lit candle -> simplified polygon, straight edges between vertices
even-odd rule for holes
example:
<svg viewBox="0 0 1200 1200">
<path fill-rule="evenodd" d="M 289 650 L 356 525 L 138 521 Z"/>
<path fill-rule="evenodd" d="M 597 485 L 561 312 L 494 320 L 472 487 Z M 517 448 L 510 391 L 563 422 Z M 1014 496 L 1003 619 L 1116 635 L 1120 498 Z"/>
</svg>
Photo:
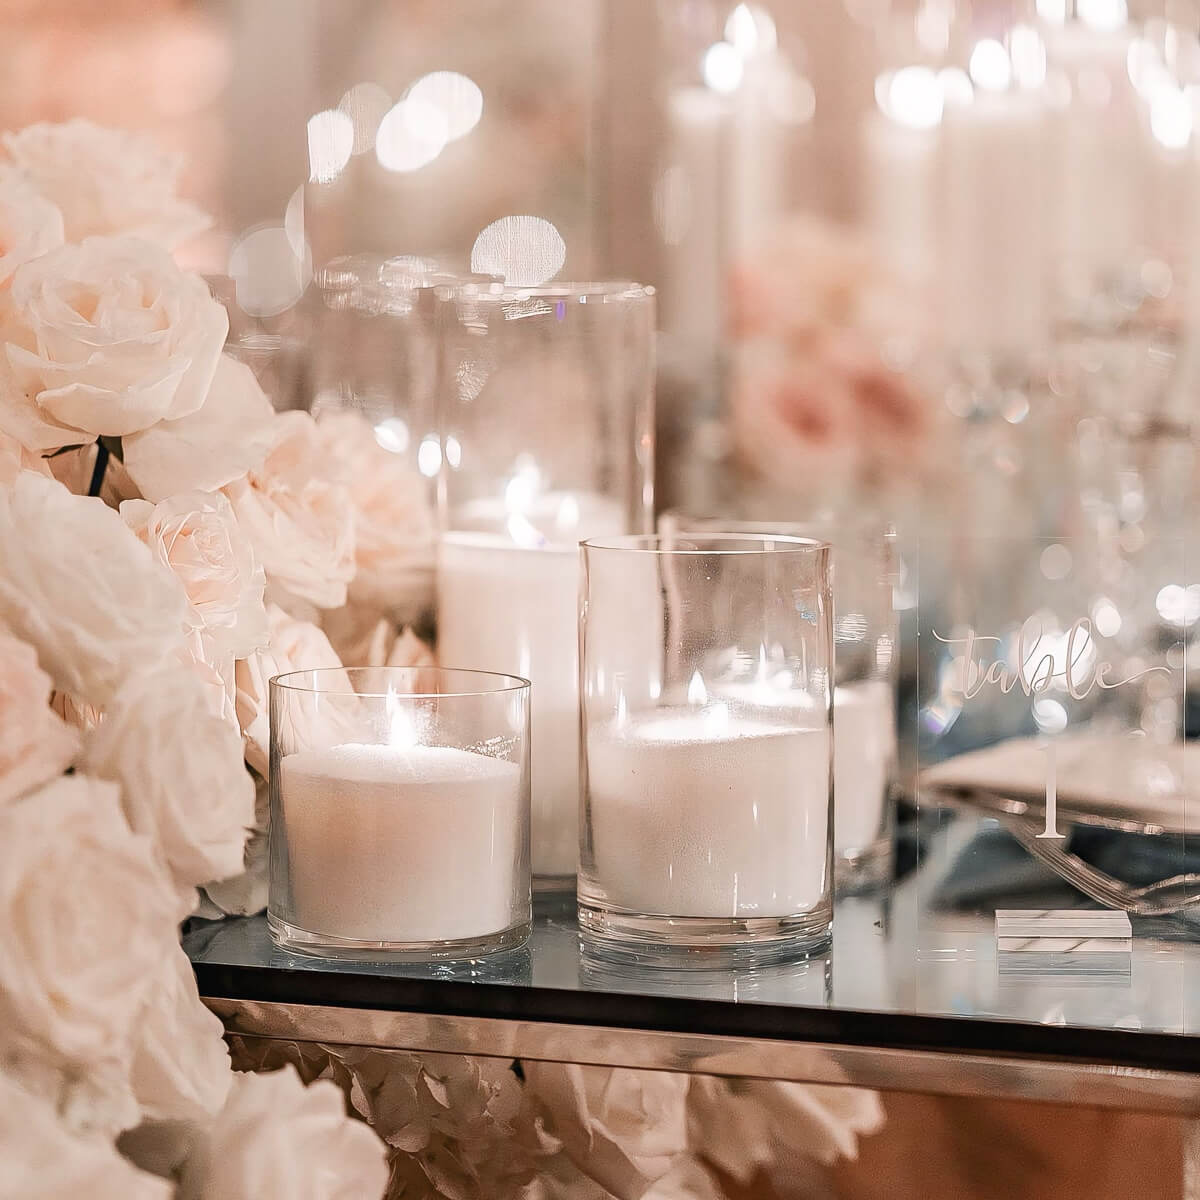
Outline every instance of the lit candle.
<svg viewBox="0 0 1200 1200">
<path fill-rule="evenodd" d="M 452 747 L 348 744 L 285 755 L 280 764 L 280 788 L 295 925 L 309 931 L 346 939 L 412 943 L 473 938 L 503 931 L 511 926 L 522 830 L 519 764 Z"/>
<path fill-rule="evenodd" d="M 779 917 L 807 911 L 819 902 L 827 887 L 830 747 L 825 730 L 808 730 L 735 716 L 721 704 L 659 709 L 629 718 L 589 737 L 587 761 L 594 881 L 609 904 L 634 912 L 685 917 Z"/>
<path fill-rule="evenodd" d="M 579 538 L 621 533 L 626 525 L 617 502 L 595 494 L 546 493 L 523 501 L 514 511 L 511 495 L 506 503 L 478 502 L 465 506 L 455 522 L 466 530 L 443 535 L 439 556 L 437 627 L 439 662 L 444 666 L 512 673 L 531 680 L 531 739 L 532 869 L 535 876 L 563 877 L 575 874 L 578 851 L 579 702 L 578 697 L 578 636 Z"/>
</svg>

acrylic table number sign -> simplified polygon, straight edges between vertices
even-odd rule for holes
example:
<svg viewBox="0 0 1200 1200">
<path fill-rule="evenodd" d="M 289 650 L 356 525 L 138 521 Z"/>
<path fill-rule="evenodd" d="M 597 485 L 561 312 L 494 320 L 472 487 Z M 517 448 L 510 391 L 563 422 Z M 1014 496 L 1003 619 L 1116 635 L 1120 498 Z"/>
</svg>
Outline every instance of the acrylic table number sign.
<svg viewBox="0 0 1200 1200">
<path fill-rule="evenodd" d="M 1152 890 L 1151 901 L 1137 893 L 1161 856 L 1163 880 L 1187 871 L 1181 835 L 1200 831 L 1200 809 L 1191 796 L 1200 774 L 1189 769 L 1192 747 L 1185 741 L 1183 664 L 1190 635 L 1182 605 L 1171 607 L 1172 586 L 1187 596 L 1186 559 L 1182 545 L 1157 546 L 1154 572 L 1135 570 L 1118 555 L 1100 554 L 1094 540 L 985 540 L 957 559 L 975 569 L 951 582 L 935 567 L 955 564 L 954 550 L 922 546 L 922 556 L 936 560 L 919 602 L 921 697 L 918 721 L 918 805 L 954 811 L 952 846 L 923 879 L 937 953 L 972 946 L 972 954 L 1059 952 L 1074 938 L 1087 951 L 1126 951 L 1128 914 L 1164 900 Z"/>
</svg>

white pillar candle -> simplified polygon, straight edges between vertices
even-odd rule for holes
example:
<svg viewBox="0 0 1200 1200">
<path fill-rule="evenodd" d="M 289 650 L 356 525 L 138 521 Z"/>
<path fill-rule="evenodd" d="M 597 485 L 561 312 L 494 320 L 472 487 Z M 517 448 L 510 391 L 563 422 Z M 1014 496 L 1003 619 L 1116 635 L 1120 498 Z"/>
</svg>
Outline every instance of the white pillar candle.
<svg viewBox="0 0 1200 1200">
<path fill-rule="evenodd" d="M 722 226 L 726 148 L 730 138 L 731 107 L 727 98 L 702 87 L 677 88 L 669 95 L 667 112 L 669 165 L 659 184 L 657 199 L 658 220 L 665 247 L 662 305 L 662 328 L 688 346 L 714 353 L 723 333 L 724 252 Z"/>
<path fill-rule="evenodd" d="M 667 708 L 630 718 L 618 726 L 589 734 L 587 757 L 594 878 L 609 904 L 636 912 L 684 917 L 778 917 L 809 911 L 826 890 L 829 801 L 830 744 L 825 730 L 804 730 L 731 716 L 723 704 L 701 708 Z"/>
<path fill-rule="evenodd" d="M 1042 149 L 1045 126 L 1041 102 L 1032 94 L 1018 90 L 992 91 L 979 87 L 970 102 L 947 104 L 944 114 L 945 235 L 942 260 L 944 313 L 947 337 L 951 346 L 1019 356 L 1043 344 L 1047 335 L 1047 275 L 1045 257 L 1044 155 Z"/>
<path fill-rule="evenodd" d="M 462 523 L 474 531 L 502 524 L 506 533 L 456 532 L 445 534 L 440 545 L 437 616 L 439 661 L 442 666 L 517 674 L 530 680 L 532 871 L 537 876 L 570 876 L 576 872 L 578 849 L 579 708 L 578 691 L 578 614 L 579 554 L 576 538 L 611 535 L 625 528 L 618 504 L 600 495 L 543 497 L 500 521 L 501 506 L 484 501 L 464 509 Z M 567 535 L 559 519 L 565 504 L 574 534 Z M 543 544 L 518 545 L 513 538 L 527 535 Z"/>
<path fill-rule="evenodd" d="M 401 943 L 467 939 L 500 932 L 511 926 L 522 823 L 519 764 L 449 747 L 348 744 L 286 755 L 280 765 L 280 787 L 295 924 L 304 930 L 348 939 Z"/>
<path fill-rule="evenodd" d="M 1142 184 L 1145 170 L 1136 99 L 1127 75 L 1132 32 L 1128 29 L 1094 29 L 1076 21 L 1062 27 L 1046 28 L 1047 65 L 1066 85 L 1061 103 L 1051 111 L 1048 151 L 1052 229 L 1051 252 L 1079 288 L 1090 289 L 1097 280 L 1127 264 L 1142 235 Z"/>
<path fill-rule="evenodd" d="M 937 176 L 939 129 L 910 127 L 877 111 L 868 113 L 863 125 L 864 168 L 863 205 L 865 227 L 875 246 L 906 278 L 925 279 L 936 263 L 937 201 Z"/>
</svg>

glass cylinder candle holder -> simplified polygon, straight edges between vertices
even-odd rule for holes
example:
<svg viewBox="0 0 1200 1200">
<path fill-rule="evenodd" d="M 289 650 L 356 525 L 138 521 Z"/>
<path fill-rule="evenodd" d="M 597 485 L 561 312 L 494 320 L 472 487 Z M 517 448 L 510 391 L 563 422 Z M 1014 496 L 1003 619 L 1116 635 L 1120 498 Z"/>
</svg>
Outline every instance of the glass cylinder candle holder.
<svg viewBox="0 0 1200 1200">
<path fill-rule="evenodd" d="M 275 942 L 292 951 L 345 959 L 462 959 L 523 945 L 530 930 L 528 715 L 530 686 L 525 679 L 476 671 L 383 667 L 310 669 L 278 676 L 270 683 L 270 884 L 268 920 Z"/>
<path fill-rule="evenodd" d="M 834 714 L 834 824 L 835 882 L 839 894 L 868 891 L 889 879 L 894 859 L 894 830 L 897 787 L 898 625 L 893 592 L 899 574 L 895 531 L 875 523 L 835 523 L 831 520 L 800 523 L 697 518 L 670 511 L 659 519 L 659 533 L 679 535 L 682 530 L 807 537 L 830 541 L 832 558 L 835 661 Z M 782 699 L 774 690 L 756 683 L 749 686 L 756 699 L 769 704 Z"/>
<path fill-rule="evenodd" d="M 629 284 L 565 284 L 525 289 L 469 283 L 427 292 L 426 302 L 439 306 L 442 337 L 439 506 L 442 530 L 438 568 L 437 636 L 439 661 L 517 673 L 532 680 L 532 863 L 535 885 L 546 889 L 572 885 L 577 863 L 579 710 L 577 661 L 578 543 L 582 538 L 645 531 L 650 527 L 652 501 L 654 300 L 652 290 Z"/>
<path fill-rule="evenodd" d="M 751 965 L 800 957 L 829 944 L 832 910 L 832 603 L 828 545 L 808 538 L 716 533 L 683 533 L 589 541 L 583 544 L 580 643 L 584 749 L 581 766 L 584 793 L 580 851 L 579 922 L 589 952 L 653 964 L 704 966 Z"/>
</svg>

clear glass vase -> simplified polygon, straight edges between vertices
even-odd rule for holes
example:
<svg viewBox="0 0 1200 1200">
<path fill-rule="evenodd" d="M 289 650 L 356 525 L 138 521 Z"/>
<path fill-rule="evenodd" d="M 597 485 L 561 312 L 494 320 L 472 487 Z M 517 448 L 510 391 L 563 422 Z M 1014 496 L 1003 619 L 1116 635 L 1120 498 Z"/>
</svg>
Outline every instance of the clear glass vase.
<svg viewBox="0 0 1200 1200">
<path fill-rule="evenodd" d="M 437 650 L 443 665 L 518 673 L 532 680 L 532 863 L 539 887 L 570 887 L 575 874 L 577 853 L 579 712 L 577 660 L 578 542 L 585 538 L 646 530 L 651 519 L 653 456 L 653 291 L 630 284 L 566 284 L 527 289 L 470 283 L 429 290 L 423 301 L 436 309 L 441 350 L 439 503 L 441 532 L 438 567 Z"/>
<path fill-rule="evenodd" d="M 829 943 L 833 838 L 832 767 L 833 627 L 828 545 L 790 537 L 686 532 L 585 542 L 580 631 L 584 750 L 584 810 L 580 844 L 579 919 L 583 938 L 593 953 L 675 965 L 713 966 L 757 964 L 802 956 Z"/>
</svg>

